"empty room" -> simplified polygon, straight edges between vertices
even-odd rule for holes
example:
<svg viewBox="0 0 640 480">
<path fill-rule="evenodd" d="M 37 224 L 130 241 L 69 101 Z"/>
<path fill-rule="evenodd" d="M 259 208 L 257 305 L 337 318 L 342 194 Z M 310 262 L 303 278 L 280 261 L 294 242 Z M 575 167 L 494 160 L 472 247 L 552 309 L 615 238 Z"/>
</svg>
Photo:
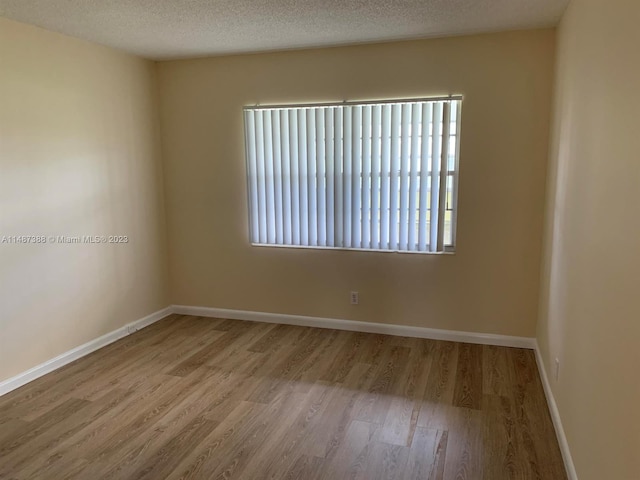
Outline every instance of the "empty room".
<svg viewBox="0 0 640 480">
<path fill-rule="evenodd" d="M 636 0 L 435 0 L 306 1 L 270 0 L 0 0 L 0 480 L 207 480 L 211 479 L 370 480 L 640 480 L 640 134 L 640 3 Z"/>
</svg>

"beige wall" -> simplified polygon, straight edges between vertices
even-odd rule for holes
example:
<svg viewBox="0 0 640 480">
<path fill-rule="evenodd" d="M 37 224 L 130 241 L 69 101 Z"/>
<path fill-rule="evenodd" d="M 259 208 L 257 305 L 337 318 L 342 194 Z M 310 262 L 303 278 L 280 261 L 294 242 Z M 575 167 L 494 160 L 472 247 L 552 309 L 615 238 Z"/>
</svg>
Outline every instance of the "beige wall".
<svg viewBox="0 0 640 480">
<path fill-rule="evenodd" d="M 580 480 L 640 480 L 640 385 L 638 370 L 640 366 L 640 252 L 640 136 L 638 132 L 640 113 L 640 61 L 638 57 L 640 5 L 636 0 L 605 2 L 598 0 L 573 0 L 560 26 L 554 127 L 550 162 L 549 197 L 538 339 Z M 560 359 L 559 379 L 554 381 L 554 358 Z"/>
<path fill-rule="evenodd" d="M 538 305 L 539 275 L 554 49 L 554 30 L 539 30 L 420 41 L 167 62 L 159 64 L 163 146 L 169 232 L 172 303 L 317 316 L 524 336 L 534 336 Z M 428 96 L 457 93 L 465 95 L 463 110 L 457 255 L 447 256 L 260 248 L 249 246 L 242 113 L 242 105 Z M 349 305 L 349 290 L 360 291 L 360 306 Z"/>
<path fill-rule="evenodd" d="M 28 369 L 59 354 L 166 306 L 166 236 L 162 198 L 154 64 L 102 47 L 0 18 L 0 237 L 12 235 L 128 235 L 131 242 L 125 245 L 26 245 L 0 243 L 0 381 Z"/>
</svg>

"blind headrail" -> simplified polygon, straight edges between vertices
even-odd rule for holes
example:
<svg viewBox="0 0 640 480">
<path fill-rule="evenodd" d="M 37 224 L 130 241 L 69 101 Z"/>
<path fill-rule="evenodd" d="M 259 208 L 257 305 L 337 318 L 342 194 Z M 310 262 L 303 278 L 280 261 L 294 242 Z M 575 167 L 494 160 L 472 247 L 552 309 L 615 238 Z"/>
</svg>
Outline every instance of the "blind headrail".
<svg viewBox="0 0 640 480">
<path fill-rule="evenodd" d="M 288 109 L 303 108 L 321 108 L 347 106 L 378 105 L 389 104 L 417 103 L 426 102 L 451 101 L 462 100 L 463 95 L 454 95 L 416 98 L 372 100 L 362 100 L 313 103 L 283 104 L 262 105 L 262 104 L 244 106 L 244 111 L 252 110 L 256 111 L 261 110 Z"/>
</svg>

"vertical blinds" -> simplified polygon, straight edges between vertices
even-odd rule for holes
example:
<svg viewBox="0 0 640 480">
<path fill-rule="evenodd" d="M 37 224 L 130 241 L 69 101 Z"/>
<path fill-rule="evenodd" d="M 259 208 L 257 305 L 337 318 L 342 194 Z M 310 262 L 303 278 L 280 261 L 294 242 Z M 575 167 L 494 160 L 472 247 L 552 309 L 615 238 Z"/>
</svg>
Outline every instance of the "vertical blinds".
<svg viewBox="0 0 640 480">
<path fill-rule="evenodd" d="M 443 100 L 407 101 L 337 105 L 246 108 L 244 112 L 251 243 L 255 244 L 429 252 L 439 252 L 452 249 L 455 243 L 456 200 L 461 99 L 451 98 Z"/>
</svg>

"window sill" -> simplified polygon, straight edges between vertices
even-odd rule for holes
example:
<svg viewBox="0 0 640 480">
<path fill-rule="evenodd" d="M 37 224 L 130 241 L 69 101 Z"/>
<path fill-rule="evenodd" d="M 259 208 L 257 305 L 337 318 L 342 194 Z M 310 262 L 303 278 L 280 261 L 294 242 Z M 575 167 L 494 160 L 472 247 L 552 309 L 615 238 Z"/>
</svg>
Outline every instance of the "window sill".
<svg viewBox="0 0 640 480">
<path fill-rule="evenodd" d="M 456 252 L 454 247 L 445 247 L 445 251 L 441 252 L 406 251 L 402 250 L 385 250 L 379 249 L 357 248 L 334 247 L 330 246 L 315 246 L 293 245 L 281 245 L 257 243 L 251 243 L 252 247 L 272 248 L 283 249 L 309 249 L 314 250 L 337 251 L 365 252 L 394 254 L 427 255 L 455 255 Z"/>
</svg>

